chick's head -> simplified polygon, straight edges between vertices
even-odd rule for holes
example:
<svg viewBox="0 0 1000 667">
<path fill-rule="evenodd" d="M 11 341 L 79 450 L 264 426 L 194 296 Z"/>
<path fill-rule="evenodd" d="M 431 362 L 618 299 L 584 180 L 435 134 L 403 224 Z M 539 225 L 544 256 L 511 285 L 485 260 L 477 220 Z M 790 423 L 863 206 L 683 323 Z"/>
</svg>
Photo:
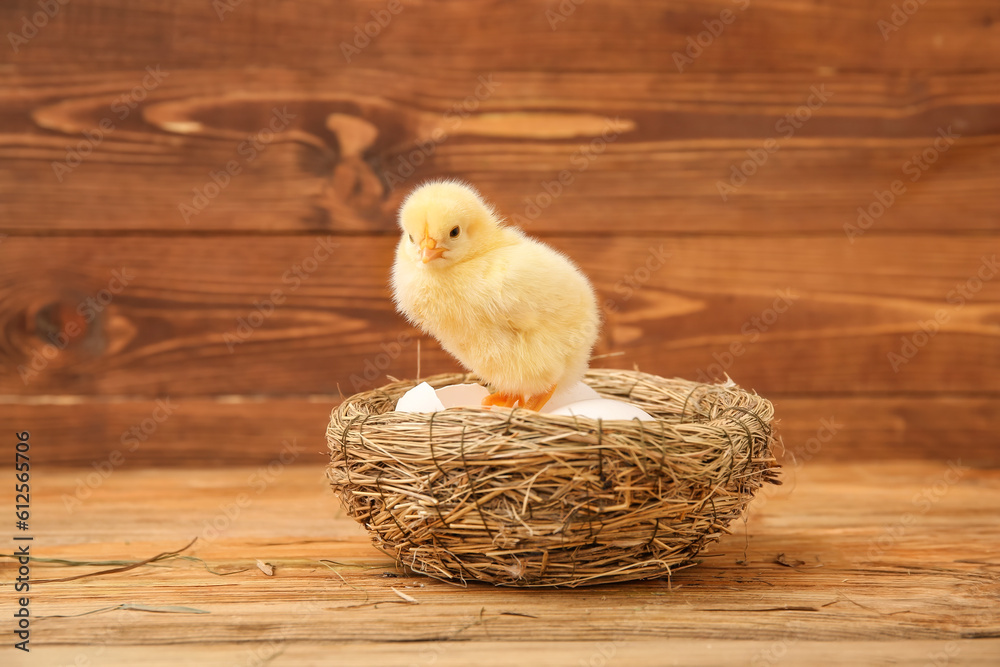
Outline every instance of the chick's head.
<svg viewBox="0 0 1000 667">
<path fill-rule="evenodd" d="M 400 209 L 399 222 L 402 232 L 400 251 L 413 262 L 430 270 L 441 269 L 475 257 L 489 250 L 496 243 L 500 227 L 498 215 L 471 186 L 455 181 L 437 181 L 421 185 L 408 196 Z"/>
</svg>

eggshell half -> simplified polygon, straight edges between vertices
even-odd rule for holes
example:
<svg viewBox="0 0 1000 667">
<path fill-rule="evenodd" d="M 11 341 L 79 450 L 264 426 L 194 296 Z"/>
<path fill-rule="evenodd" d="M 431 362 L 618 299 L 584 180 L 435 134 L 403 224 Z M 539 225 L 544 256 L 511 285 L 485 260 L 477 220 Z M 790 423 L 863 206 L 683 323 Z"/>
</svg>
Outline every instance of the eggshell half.
<svg viewBox="0 0 1000 667">
<path fill-rule="evenodd" d="M 482 407 L 482 400 L 491 393 L 484 387 L 478 384 L 472 383 L 466 384 L 450 385 L 436 390 L 437 397 L 441 402 L 445 408 L 460 407 Z"/>
<path fill-rule="evenodd" d="M 590 387 L 582 382 L 578 382 L 567 387 L 558 387 L 553 395 L 547 403 L 541 408 L 540 412 L 546 413 L 550 413 L 564 406 L 574 403 L 601 398 L 600 394 Z"/>
<path fill-rule="evenodd" d="M 416 413 L 427 413 L 438 412 L 446 408 L 436 394 L 434 389 L 427 382 L 422 382 L 407 392 L 397 400 L 396 411 Z"/>
</svg>

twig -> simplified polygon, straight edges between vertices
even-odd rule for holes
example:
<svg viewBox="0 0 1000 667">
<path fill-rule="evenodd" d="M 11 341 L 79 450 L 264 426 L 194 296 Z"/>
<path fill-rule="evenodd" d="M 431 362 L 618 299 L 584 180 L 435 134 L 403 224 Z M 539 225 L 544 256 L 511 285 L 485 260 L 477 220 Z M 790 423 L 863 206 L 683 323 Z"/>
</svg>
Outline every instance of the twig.
<svg viewBox="0 0 1000 667">
<path fill-rule="evenodd" d="M 154 613 L 177 613 L 200 614 L 206 614 L 210 613 L 209 611 L 183 606 L 154 606 L 132 603 L 123 603 L 118 605 L 101 608 L 77 614 L 55 615 L 36 616 L 40 619 L 57 618 L 72 618 L 118 610 L 135 611 L 140 611 Z"/>
<path fill-rule="evenodd" d="M 34 581 L 36 583 L 50 583 L 67 582 L 90 577 L 124 572 L 165 559 L 177 556 L 189 548 L 199 539 L 196 537 L 185 546 L 178 550 L 171 552 L 165 552 L 144 560 L 139 561 L 126 566 L 118 567 L 80 575 L 55 579 L 46 579 Z"/>
</svg>

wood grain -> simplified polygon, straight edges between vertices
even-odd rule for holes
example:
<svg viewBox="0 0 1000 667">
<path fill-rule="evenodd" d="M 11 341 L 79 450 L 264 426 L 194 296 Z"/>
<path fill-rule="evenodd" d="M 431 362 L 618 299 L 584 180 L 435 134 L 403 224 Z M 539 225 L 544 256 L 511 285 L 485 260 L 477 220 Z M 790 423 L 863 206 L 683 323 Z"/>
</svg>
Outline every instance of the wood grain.
<svg viewBox="0 0 1000 667">
<path fill-rule="evenodd" d="M 192 397 L 172 398 L 165 402 L 172 409 L 169 415 L 153 400 L 119 400 L 83 397 L 72 402 L 42 397 L 37 403 L 15 398 L 0 405 L 0 432 L 19 432 L 28 429 L 39 442 L 47 443 L 34 454 L 42 467 L 77 468 L 82 481 L 96 469 L 136 470 L 147 467 L 223 468 L 231 466 L 265 466 L 293 455 L 296 463 L 322 465 L 329 459 L 324 434 L 331 410 L 340 400 L 338 396 L 313 396 L 308 399 L 234 396 L 220 399 Z M 776 452 L 789 475 L 812 462 L 873 461 L 954 458 L 969 464 L 1000 467 L 1000 449 L 996 433 L 1000 402 L 999 398 L 941 397 L 803 397 L 773 396 L 782 444 Z"/>
<path fill-rule="evenodd" d="M 40 582 L 102 569 L 39 563 L 32 564 L 32 648 L 41 656 L 100 658 L 101 664 L 126 664 L 141 647 L 163 658 L 206 654 L 208 663 L 248 660 L 247 649 L 281 652 L 275 664 L 304 664 L 344 651 L 351 665 L 387 656 L 421 664 L 468 664 L 469 657 L 489 650 L 510 660 L 540 642 L 557 643 L 575 660 L 588 659 L 593 650 L 613 650 L 642 664 L 662 664 L 665 636 L 672 656 L 683 664 L 720 656 L 754 664 L 771 662 L 775 655 L 807 656 L 835 645 L 849 656 L 868 649 L 904 664 L 924 664 L 935 652 L 950 651 L 950 659 L 977 665 L 996 654 L 1000 623 L 996 532 L 988 529 L 993 516 L 984 508 L 1000 504 L 999 472 L 926 462 L 846 465 L 813 464 L 802 468 L 796 485 L 780 487 L 753 502 L 747 527 L 738 526 L 696 567 L 676 573 L 671 579 L 573 590 L 509 590 L 474 584 L 465 589 L 396 571 L 392 560 L 372 548 L 361 528 L 341 514 L 317 467 L 287 466 L 261 487 L 249 481 L 252 467 L 215 471 L 118 471 L 78 506 L 64 502 L 75 488 L 75 472 L 38 471 L 33 499 L 34 556 L 80 560 L 139 559 L 177 548 L 200 535 L 190 554 L 205 562 L 174 560 L 126 572 L 59 583 Z M 154 606 L 181 605 L 210 612 L 197 614 L 112 611 L 82 616 L 73 615 L 125 603 Z M 255 566 L 257 558 L 275 567 L 268 577 Z M 15 565 L 5 557 L 1 565 L 9 578 Z M 0 650 L 9 662 L 15 652 L 8 644 Z M 406 603 L 392 587 L 418 601 Z M 232 511 L 241 493 L 247 498 Z"/>
<path fill-rule="evenodd" d="M 418 372 L 416 334 L 391 310 L 386 284 L 399 202 L 409 189 L 429 177 L 459 177 L 475 183 L 506 215 L 570 254 L 592 275 L 605 305 L 606 328 L 597 353 L 625 353 L 595 363 L 706 380 L 723 374 L 776 400 L 787 421 L 788 461 L 806 456 L 820 419 L 843 413 L 846 425 L 815 457 L 961 457 L 995 463 L 1000 389 L 1000 282 L 990 279 L 969 293 L 976 272 L 1000 247 L 1000 10 L 992 0 L 924 4 L 887 32 L 897 0 L 638 2 L 532 0 L 524 2 L 411 3 L 382 0 L 245 2 L 82 0 L 65 3 L 33 33 L 39 0 L 14 0 L 0 6 L 0 25 L 8 26 L 0 66 L 0 425 L 37 430 L 48 441 L 47 463 L 91 467 L 124 446 L 127 431 L 148 422 L 160 399 L 184 406 L 128 455 L 123 466 L 267 464 L 287 437 L 306 443 L 301 462 L 323 458 L 319 427 L 339 396 Z M 422 374 L 457 368 L 432 340 L 419 345 Z M 290 276 L 328 235 L 337 249 L 306 276 Z M 763 331 L 756 324 L 781 292 L 795 295 L 794 304 Z M 374 17 L 385 23 L 358 53 L 343 50 Z M 947 319 L 932 337 L 919 330 L 940 311 Z M 276 289 L 283 300 L 272 312 L 268 300 Z M 906 189 L 886 201 L 894 181 Z"/>
<path fill-rule="evenodd" d="M 94 231 L 257 232 L 349 231 L 392 232 L 401 197 L 416 184 L 431 177 L 458 176 L 472 180 L 507 216 L 539 233 L 607 233 L 610 224 L 630 233 L 734 233 L 754 235 L 795 232 L 839 236 L 897 180 L 907 188 L 866 230 L 871 235 L 919 231 L 997 232 L 1000 201 L 994 178 L 1000 159 L 1000 75 L 990 71 L 947 74 L 836 72 L 726 73 L 581 73 L 554 78 L 543 73 L 470 68 L 400 77 L 394 70 L 173 69 L 157 60 L 129 70 L 47 69 L 28 64 L 0 72 L 0 160 L 0 231 L 21 234 Z M 160 79 L 147 93 L 142 87 L 150 63 L 161 67 Z M 274 137 L 248 144 L 273 122 L 276 112 L 282 120 Z M 933 148 L 941 130 L 957 137 L 942 153 Z"/>
<path fill-rule="evenodd" d="M 960 7 L 924 4 L 885 40 L 876 22 L 891 19 L 892 0 L 870 3 L 851 0 L 789 4 L 774 0 L 665 3 L 651 0 L 624 5 L 610 0 L 589 0 L 553 26 L 545 12 L 559 10 L 559 1 L 500 3 L 482 0 L 460 3 L 402 3 L 404 9 L 348 64 L 340 46 L 389 4 L 382 0 L 344 2 L 332 7 L 321 0 L 274 2 L 265 8 L 242 2 L 208 3 L 192 0 L 166 4 L 151 3 L 138 9 L 126 0 L 94 0 L 67 8 L 16 54 L 6 56 L 16 63 L 59 64 L 76 61 L 82 52 L 100 66 L 141 66 L 158 61 L 191 66 L 246 65 L 259 67 L 278 64 L 312 68 L 384 65 L 405 73 L 473 66 L 546 71 L 676 71 L 674 52 L 681 51 L 727 8 L 735 16 L 688 69 L 693 72 L 838 69 L 957 70 L 996 69 L 1000 64 L 1000 48 L 997 44 L 998 8 L 988 0 L 966 0 Z M 8 2 L 0 16 L 3 25 L 19 26 L 24 15 L 38 11 L 32 0 Z M 600 57 L 591 57 L 585 46 L 599 46 Z M 117 35 L 105 29 L 109 21 L 123 29 Z M 235 8 L 231 11 L 217 11 L 218 4 Z"/>
<path fill-rule="evenodd" d="M 94 237 L 90 238 L 10 238 L 0 245 L 0 364 L 0 395 L 202 396 L 207 395 L 348 395 L 389 375 L 406 378 L 417 374 L 417 334 L 393 311 L 386 284 L 394 239 L 366 237 L 198 238 Z M 597 353 L 625 352 L 594 363 L 695 379 L 729 376 L 762 394 L 856 394 L 860 392 L 904 392 L 911 395 L 1000 392 L 999 280 L 974 281 L 989 276 L 998 238 L 914 236 L 865 238 L 853 245 L 840 238 L 559 238 L 551 242 L 577 260 L 596 283 L 605 311 L 605 332 Z M 421 346 L 421 372 L 425 375 L 457 367 L 431 338 Z M 934 336 L 926 336 L 920 327 L 939 316 L 943 322 Z M 968 284 L 963 298 L 954 290 Z"/>
<path fill-rule="evenodd" d="M 501 667 L 516 663 L 551 666 L 597 663 L 643 667 L 661 667 L 665 664 L 680 664 L 696 667 L 714 667 L 721 664 L 746 664 L 751 661 L 814 665 L 820 667 L 865 663 L 925 666 L 929 661 L 961 658 L 960 664 L 972 667 L 994 667 L 1000 647 L 1000 640 L 986 639 L 960 643 L 948 640 L 866 641 L 832 642 L 798 639 L 793 642 L 774 640 L 718 641 L 671 639 L 647 639 L 616 641 L 459 641 L 460 634 L 443 649 L 440 642 L 355 643 L 332 646 L 321 641 L 219 643 L 209 646 L 201 645 L 158 644 L 137 646 L 46 646 L 35 650 L 54 664 L 72 664 L 78 656 L 101 655 L 102 664 L 129 666 L 137 664 L 172 667 L 179 662 L 211 667 L 230 667 L 234 665 L 254 665 L 265 659 L 271 665 L 321 664 L 334 652 L 339 665 L 362 667 L 370 665 L 440 665 Z M 666 657 L 677 662 L 665 663 Z"/>
</svg>

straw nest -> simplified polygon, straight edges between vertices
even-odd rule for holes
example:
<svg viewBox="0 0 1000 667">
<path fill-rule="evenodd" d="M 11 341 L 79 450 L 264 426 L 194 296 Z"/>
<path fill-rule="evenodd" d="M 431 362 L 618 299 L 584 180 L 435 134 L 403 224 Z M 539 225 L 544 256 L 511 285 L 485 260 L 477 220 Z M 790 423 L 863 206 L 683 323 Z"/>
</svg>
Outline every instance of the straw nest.
<svg viewBox="0 0 1000 667">
<path fill-rule="evenodd" d="M 626 400 L 646 410 L 656 421 L 603 421 L 580 417 L 559 417 L 522 410 L 450 409 L 432 415 L 393 412 L 397 399 L 417 383 L 403 380 L 346 399 L 334 412 L 326 435 L 332 456 L 327 475 L 349 514 L 370 531 L 375 545 L 413 571 L 460 584 L 472 579 L 508 586 L 575 586 L 666 576 L 691 564 L 704 547 L 719 538 L 742 512 L 763 483 L 780 483 L 771 449 L 773 408 L 769 401 L 731 384 L 710 385 L 630 371 L 590 370 L 584 381 L 605 397 Z M 443 374 L 425 380 L 435 387 L 477 380 L 471 375 Z"/>
</svg>

